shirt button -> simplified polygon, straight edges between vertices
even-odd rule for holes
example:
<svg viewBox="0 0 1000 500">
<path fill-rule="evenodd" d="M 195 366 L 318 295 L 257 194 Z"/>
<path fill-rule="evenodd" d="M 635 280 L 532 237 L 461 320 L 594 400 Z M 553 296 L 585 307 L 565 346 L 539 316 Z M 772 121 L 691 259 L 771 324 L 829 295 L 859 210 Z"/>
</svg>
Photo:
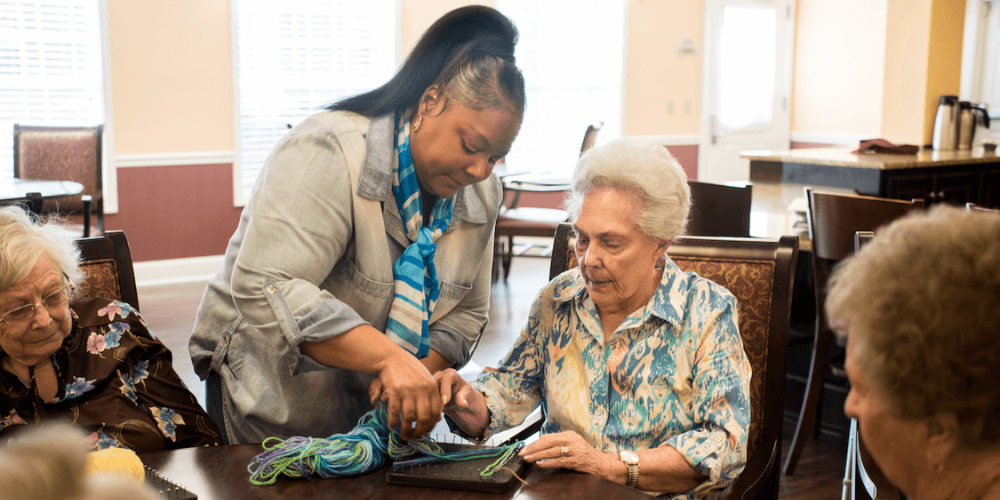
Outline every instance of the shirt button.
<svg viewBox="0 0 1000 500">
<path fill-rule="evenodd" d="M 275 287 L 272 285 L 268 285 L 266 288 L 267 292 L 272 295 L 274 295 L 275 291 Z"/>
</svg>

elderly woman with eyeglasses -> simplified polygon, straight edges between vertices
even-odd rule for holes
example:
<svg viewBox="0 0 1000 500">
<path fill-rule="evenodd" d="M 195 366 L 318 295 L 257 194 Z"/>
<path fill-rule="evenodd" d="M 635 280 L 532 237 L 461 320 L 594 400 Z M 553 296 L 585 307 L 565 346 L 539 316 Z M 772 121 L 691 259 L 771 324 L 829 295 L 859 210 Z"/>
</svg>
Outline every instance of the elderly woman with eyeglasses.
<svg viewBox="0 0 1000 500">
<path fill-rule="evenodd" d="M 468 385 L 453 369 L 437 372 L 446 415 L 468 436 L 485 437 L 518 424 L 540 404 L 547 414 L 540 438 L 520 452 L 524 459 L 543 467 L 571 468 L 646 491 L 669 494 L 678 499 L 716 498 L 721 490 L 734 481 L 745 465 L 751 371 L 737 327 L 737 301 L 727 290 L 709 280 L 680 270 L 664 252 L 684 228 L 690 205 L 686 176 L 674 158 L 662 147 L 636 145 L 621 139 L 589 151 L 581 158 L 573 175 L 573 189 L 566 204 L 575 228 L 578 267 L 559 275 L 538 293 L 523 331 L 502 362 Z"/>
<path fill-rule="evenodd" d="M 93 450 L 119 446 L 140 452 L 214 444 L 218 442 L 218 429 L 172 369 L 172 353 L 150 333 L 140 315 L 127 304 L 100 298 L 76 298 L 76 283 L 81 283 L 80 254 L 68 233 L 55 223 L 40 224 L 18 207 L 0 208 L 0 401 L 0 442 L 4 442 L 20 431 L 52 421 L 68 421 L 84 429 Z"/>
</svg>

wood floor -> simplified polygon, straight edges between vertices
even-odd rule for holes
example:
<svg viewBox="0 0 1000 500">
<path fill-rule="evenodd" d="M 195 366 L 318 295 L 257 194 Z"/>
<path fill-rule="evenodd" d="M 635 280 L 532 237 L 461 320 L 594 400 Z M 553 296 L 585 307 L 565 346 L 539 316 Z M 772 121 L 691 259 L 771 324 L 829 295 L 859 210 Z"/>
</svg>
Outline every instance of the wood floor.
<svg viewBox="0 0 1000 500">
<path fill-rule="evenodd" d="M 507 284 L 499 283 L 494 285 L 491 303 L 490 321 L 472 361 L 480 366 L 493 366 L 504 354 L 517 335 L 526 318 L 535 293 L 545 284 L 548 272 L 548 259 L 515 256 Z M 152 331 L 173 351 L 175 368 L 184 381 L 200 401 L 204 402 L 204 385 L 194 373 L 188 353 L 187 344 L 206 282 L 139 288 L 140 309 Z M 846 438 L 825 435 L 808 441 L 794 476 L 782 476 L 780 498 L 791 500 L 840 499 L 846 452 Z M 782 457 L 786 454 L 793 430 L 793 422 L 786 422 Z"/>
</svg>

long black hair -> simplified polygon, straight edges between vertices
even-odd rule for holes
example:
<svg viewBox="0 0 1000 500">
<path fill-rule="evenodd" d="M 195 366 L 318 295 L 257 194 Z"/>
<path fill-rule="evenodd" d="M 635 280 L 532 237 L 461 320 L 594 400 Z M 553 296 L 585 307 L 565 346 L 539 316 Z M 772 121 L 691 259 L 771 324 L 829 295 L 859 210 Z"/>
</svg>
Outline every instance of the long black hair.
<svg viewBox="0 0 1000 500">
<path fill-rule="evenodd" d="M 525 102 L 523 77 L 515 65 L 514 50 L 518 35 L 516 27 L 506 16 L 489 7 L 474 5 L 456 9 L 444 15 L 428 28 L 392 79 L 376 89 L 332 103 L 324 108 L 330 111 L 345 110 L 372 117 L 380 116 L 416 105 L 426 89 L 434 84 L 446 86 L 463 72 L 479 73 L 480 77 L 472 80 L 481 81 L 486 74 L 490 84 L 497 83 L 493 93 L 497 93 L 520 114 L 523 114 Z M 478 89 L 472 89 L 472 95 L 479 95 Z"/>
</svg>

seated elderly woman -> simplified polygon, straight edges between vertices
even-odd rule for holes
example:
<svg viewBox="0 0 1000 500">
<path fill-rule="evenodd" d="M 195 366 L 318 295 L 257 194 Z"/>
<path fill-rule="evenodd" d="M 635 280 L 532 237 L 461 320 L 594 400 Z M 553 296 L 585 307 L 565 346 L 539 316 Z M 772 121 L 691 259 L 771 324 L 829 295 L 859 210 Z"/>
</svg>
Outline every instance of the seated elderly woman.
<svg viewBox="0 0 1000 500">
<path fill-rule="evenodd" d="M 847 336 L 846 368 L 852 386 L 844 407 L 847 416 L 857 419 L 861 440 L 888 479 L 912 499 L 1000 499 L 1000 265 L 1000 215 L 975 213 L 949 207 L 937 207 L 928 213 L 896 220 L 853 258 L 845 261 L 834 273 L 826 306 L 832 329 Z"/>
<path fill-rule="evenodd" d="M 540 466 L 569 468 L 648 491 L 680 494 L 677 498 L 706 498 L 732 482 L 745 466 L 751 370 L 737 328 L 737 301 L 726 289 L 693 273 L 682 272 L 664 253 L 683 230 L 690 206 L 686 176 L 674 158 L 662 147 L 637 145 L 621 140 L 591 150 L 580 159 L 573 176 L 573 189 L 566 203 L 576 232 L 577 267 L 554 278 L 535 298 L 526 327 L 504 360 L 469 385 L 453 369 L 437 373 L 446 414 L 465 434 L 483 438 L 520 423 L 541 403 L 547 417 L 539 439 L 521 451 L 523 458 Z"/>
<path fill-rule="evenodd" d="M 80 283 L 79 252 L 69 234 L 55 223 L 39 224 L 18 207 L 0 208 L 0 367 L 0 441 L 5 442 L 16 432 L 51 421 L 69 421 L 89 433 L 88 440 L 93 448 L 126 447 L 138 452 L 212 444 L 219 441 L 217 428 L 171 367 L 172 353 L 150 333 L 141 317 L 128 304 L 100 298 L 75 298 L 75 283 Z"/>
</svg>

